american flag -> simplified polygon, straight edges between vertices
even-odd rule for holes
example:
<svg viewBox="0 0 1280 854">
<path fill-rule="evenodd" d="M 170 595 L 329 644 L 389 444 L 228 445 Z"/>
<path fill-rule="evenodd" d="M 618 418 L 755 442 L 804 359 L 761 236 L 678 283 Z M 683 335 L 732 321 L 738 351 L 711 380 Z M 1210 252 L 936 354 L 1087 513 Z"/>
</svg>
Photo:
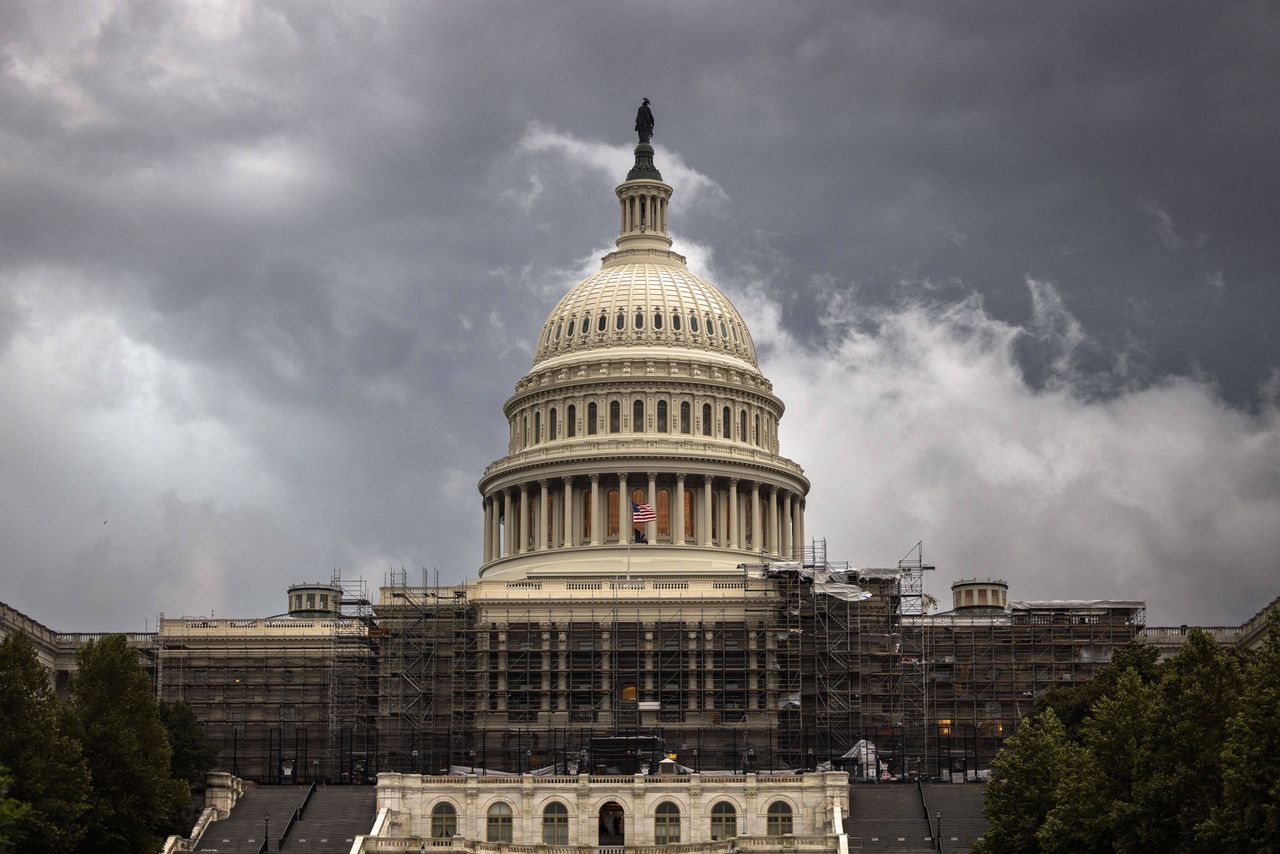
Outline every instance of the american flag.
<svg viewBox="0 0 1280 854">
<path fill-rule="evenodd" d="M 638 504 L 632 501 L 632 520 L 636 523 L 646 523 L 656 521 L 656 514 L 653 508 L 647 504 Z"/>
</svg>

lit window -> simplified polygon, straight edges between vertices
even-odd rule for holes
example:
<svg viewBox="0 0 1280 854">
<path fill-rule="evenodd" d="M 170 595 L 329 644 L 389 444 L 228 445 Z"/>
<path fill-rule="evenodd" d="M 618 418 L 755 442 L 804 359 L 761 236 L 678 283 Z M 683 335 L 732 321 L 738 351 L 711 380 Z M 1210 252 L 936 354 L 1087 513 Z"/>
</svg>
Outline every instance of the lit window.
<svg viewBox="0 0 1280 854">
<path fill-rule="evenodd" d="M 543 844 L 550 845 L 568 845 L 568 809 L 563 803 L 553 802 L 547 805 L 543 812 Z"/>
<path fill-rule="evenodd" d="M 721 801 L 712 806 L 711 817 L 711 841 L 725 841 L 736 837 L 736 809 L 732 804 L 726 801 Z"/>
<path fill-rule="evenodd" d="M 499 801 L 490 807 L 487 814 L 487 833 L 486 837 L 488 842 L 512 842 L 513 837 L 512 810 L 508 804 Z"/>
<path fill-rule="evenodd" d="M 781 836 L 793 833 L 793 818 L 791 806 L 787 803 L 782 801 L 776 801 L 767 808 L 767 836 Z"/>
<path fill-rule="evenodd" d="M 431 815 L 431 836 L 435 838 L 448 838 L 457 835 L 457 816 L 455 807 L 451 804 L 446 802 L 440 802 L 433 807 Z"/>
<path fill-rule="evenodd" d="M 655 811 L 655 845 L 662 845 L 678 844 L 680 840 L 680 811 L 678 806 L 669 800 L 658 805 Z"/>
</svg>

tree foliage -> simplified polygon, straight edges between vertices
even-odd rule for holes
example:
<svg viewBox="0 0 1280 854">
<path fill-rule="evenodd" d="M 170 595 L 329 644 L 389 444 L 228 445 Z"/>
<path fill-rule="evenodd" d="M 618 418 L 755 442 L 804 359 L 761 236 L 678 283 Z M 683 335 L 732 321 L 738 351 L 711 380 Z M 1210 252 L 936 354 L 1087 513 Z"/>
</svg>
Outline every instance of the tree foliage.
<svg viewBox="0 0 1280 854">
<path fill-rule="evenodd" d="M 72 705 L 77 717 L 81 739 L 94 783 L 86 822 L 87 832 L 78 850 L 87 854 L 138 854 L 159 850 L 160 834 L 170 816 L 190 798 L 185 782 L 170 778 L 171 751 L 147 675 L 123 635 L 112 635 L 83 646 L 77 654 L 78 672 L 72 684 Z"/>
<path fill-rule="evenodd" d="M 66 710 L 53 693 L 47 672 L 40 664 L 33 644 L 23 632 L 12 632 L 0 640 L 0 763 L 8 768 L 14 779 L 6 796 L 22 805 L 9 832 L 22 852 L 58 854 L 74 850 L 84 835 L 83 819 L 87 809 L 90 778 L 79 742 L 73 737 Z"/>
<path fill-rule="evenodd" d="M 1105 852 L 1280 852 L 1280 613 L 1273 613 L 1268 640 L 1255 654 L 1221 647 L 1205 632 L 1192 629 L 1178 655 L 1157 666 L 1154 650 L 1130 647 L 1123 650 L 1088 684 L 1045 693 L 1035 716 L 1022 724 L 995 760 L 984 809 L 992 827 L 973 850 L 996 854 L 1030 852 L 1101 854 Z"/>
<path fill-rule="evenodd" d="M 7 796 L 14 780 L 4 766 L 0 764 L 0 854 L 9 854 L 18 850 L 19 840 L 18 835 L 20 824 L 27 816 L 31 809 L 30 805 Z"/>
<path fill-rule="evenodd" d="M 165 728 L 172 753 L 170 767 L 172 777 L 194 786 L 203 784 L 207 772 L 217 763 L 217 750 L 206 736 L 189 703 L 183 702 L 163 703 L 159 705 L 160 718 Z"/>
</svg>

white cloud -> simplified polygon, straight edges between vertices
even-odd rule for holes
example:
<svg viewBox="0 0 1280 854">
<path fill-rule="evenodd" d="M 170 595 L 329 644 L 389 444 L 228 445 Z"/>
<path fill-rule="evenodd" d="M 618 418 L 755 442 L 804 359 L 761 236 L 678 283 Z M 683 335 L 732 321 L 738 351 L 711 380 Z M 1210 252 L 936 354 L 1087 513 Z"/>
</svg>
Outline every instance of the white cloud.
<svg viewBox="0 0 1280 854">
<path fill-rule="evenodd" d="M 1088 337 L 1047 282 L 1031 281 L 1032 322 L 1027 329 L 993 319 L 976 297 L 954 305 L 910 303 L 888 310 L 849 302 L 832 304 L 833 328 L 847 330 L 829 347 L 810 350 L 779 325 L 777 305 L 755 286 L 734 289 L 749 324 L 771 347 L 762 367 L 789 408 L 782 429 L 783 452 L 805 465 L 814 485 L 808 504 L 810 535 L 830 538 L 830 554 L 862 565 L 892 563 L 919 538 L 940 570 L 930 587 L 947 602 L 946 585 L 962 575 L 1008 578 L 1013 598 L 1145 598 L 1153 622 L 1236 621 L 1275 596 L 1275 556 L 1280 549 L 1280 414 L 1273 399 L 1265 411 L 1254 416 L 1224 405 L 1206 383 L 1181 377 L 1098 401 L 1072 372 L 1070 353 Z M 1033 335 L 1056 352 L 1054 380 L 1041 390 L 1029 386 L 1014 357 L 1015 341 Z"/>
</svg>

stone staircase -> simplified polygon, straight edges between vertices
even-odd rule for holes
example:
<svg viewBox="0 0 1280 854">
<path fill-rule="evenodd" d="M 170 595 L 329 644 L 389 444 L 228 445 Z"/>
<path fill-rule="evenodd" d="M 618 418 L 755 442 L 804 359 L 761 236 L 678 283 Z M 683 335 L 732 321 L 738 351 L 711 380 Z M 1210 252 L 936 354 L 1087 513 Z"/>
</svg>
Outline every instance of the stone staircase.
<svg viewBox="0 0 1280 854">
<path fill-rule="evenodd" d="M 278 850 L 298 854 L 348 854 L 356 836 L 369 833 L 376 819 L 376 788 L 372 786 L 333 786 L 317 789 L 308 804 L 301 820 L 295 824 Z M 273 838 L 272 851 L 276 850 Z"/>
<path fill-rule="evenodd" d="M 213 822 L 208 826 L 194 851 L 199 852 L 217 852 L 221 854 L 258 854 L 263 842 L 267 814 L 270 815 L 271 850 L 276 850 L 275 840 L 283 830 L 294 810 L 301 806 L 307 790 L 304 786 L 261 786 L 247 790 L 241 796 L 227 818 Z"/>
<path fill-rule="evenodd" d="M 931 830 L 925 818 L 917 786 L 912 784 L 858 784 L 850 787 L 850 815 L 844 824 L 850 851 L 885 852 L 898 852 L 902 854 L 926 854 L 935 850 Z"/>
<path fill-rule="evenodd" d="M 988 823 L 982 813 L 985 786 L 980 783 L 945 784 L 925 784 L 924 793 L 931 815 L 941 814 L 941 836 L 946 854 L 966 851 L 987 829 Z"/>
</svg>

